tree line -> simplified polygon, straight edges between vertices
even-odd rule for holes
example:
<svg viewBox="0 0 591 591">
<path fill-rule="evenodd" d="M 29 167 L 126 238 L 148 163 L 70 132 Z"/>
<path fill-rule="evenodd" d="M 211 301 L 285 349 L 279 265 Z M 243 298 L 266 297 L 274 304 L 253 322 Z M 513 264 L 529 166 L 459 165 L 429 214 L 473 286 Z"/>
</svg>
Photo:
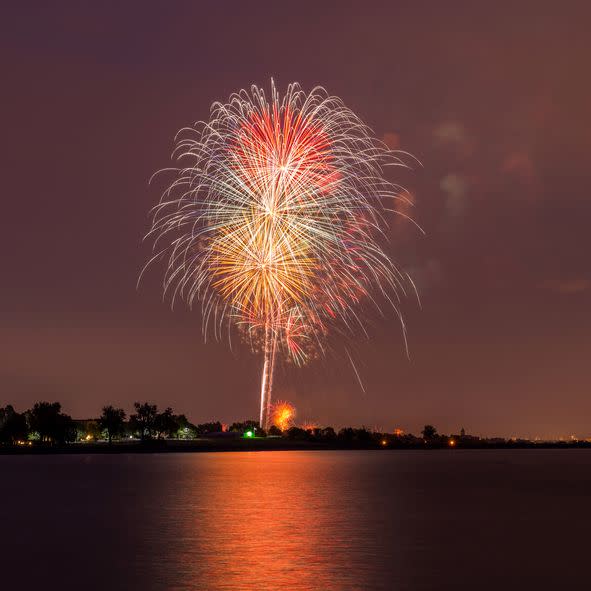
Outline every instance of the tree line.
<svg viewBox="0 0 591 591">
<path fill-rule="evenodd" d="M 84 420 L 75 420 L 63 412 L 60 402 L 36 402 L 31 409 L 19 413 L 10 404 L 0 408 L 0 445 L 8 446 L 21 445 L 62 445 L 78 441 L 108 441 L 109 445 L 115 440 L 136 439 L 143 441 L 174 439 L 193 439 L 218 436 L 274 437 L 327 444 L 339 447 L 372 446 L 400 448 L 430 448 L 528 446 L 536 443 L 521 439 L 485 438 L 467 435 L 463 427 L 458 434 L 441 435 L 433 425 L 426 424 L 418 436 L 398 430 L 391 434 L 365 428 L 346 427 L 336 430 L 329 426 L 325 427 L 310 426 L 306 427 L 292 426 L 282 431 L 276 426 L 271 426 L 267 432 L 260 428 L 258 421 L 250 420 L 224 425 L 219 420 L 195 425 L 183 414 L 175 414 L 170 406 L 160 411 L 156 405 L 148 402 L 134 402 L 134 412 L 128 416 L 124 409 L 110 405 L 104 407 L 99 418 Z M 581 446 L 591 445 L 591 441 L 574 440 L 569 444 Z"/>
<path fill-rule="evenodd" d="M 107 439 L 110 443 L 115 439 L 127 437 L 136 437 L 142 440 L 168 438 L 180 435 L 190 436 L 195 434 L 196 427 L 190 423 L 184 415 L 175 415 L 170 407 L 159 413 L 157 405 L 137 402 L 134 405 L 135 412 L 128 417 L 123 409 L 109 405 L 104 407 L 100 417 L 94 420 L 78 421 L 62 411 L 60 402 L 36 402 L 32 408 L 20 414 L 10 405 L 0 408 L 0 443 L 13 445 L 34 442 L 41 444 L 62 444 L 82 440 L 90 440 Z"/>
<path fill-rule="evenodd" d="M 332 427 L 304 428 L 293 426 L 283 431 L 272 425 L 267 433 L 261 429 L 257 421 L 236 422 L 228 426 L 216 421 L 193 425 L 184 414 L 175 414 L 170 406 L 160 412 L 156 404 L 134 402 L 134 413 L 128 417 L 124 409 L 110 405 L 103 407 L 100 418 L 85 420 L 75 420 L 63 412 L 60 402 L 36 402 L 32 408 L 22 413 L 17 412 L 11 405 L 0 407 L 0 444 L 9 445 L 27 444 L 58 445 L 78 441 L 88 441 L 107 440 L 110 445 L 115 440 L 134 438 L 144 441 L 175 438 L 190 439 L 228 431 L 240 434 L 249 433 L 257 437 L 275 436 L 298 440 L 337 440 L 344 443 L 369 444 L 389 444 L 396 440 L 399 444 L 414 444 L 419 439 L 411 435 L 398 434 L 394 436 L 362 428 L 345 427 L 336 432 Z M 448 444 L 453 440 L 446 436 L 440 436 L 432 425 L 426 425 L 421 434 L 423 442 L 434 444 Z"/>
<path fill-rule="evenodd" d="M 228 427 L 217 420 L 196 425 L 191 423 L 184 414 L 175 414 L 170 406 L 160 412 L 157 405 L 146 402 L 134 402 L 134 412 L 128 417 L 124 409 L 110 405 L 103 407 L 100 418 L 85 420 L 75 420 L 69 415 L 63 412 L 61 403 L 41 401 L 34 404 L 32 408 L 22 413 L 17 412 L 11 404 L 0 408 L 0 444 L 11 445 L 33 444 L 60 445 L 77 441 L 107 440 L 110 444 L 115 440 L 130 438 L 136 438 L 143 441 L 175 438 L 192 439 L 209 434 L 227 431 L 243 434 L 251 429 L 258 436 L 267 436 L 256 421 L 235 422 Z M 269 434 L 279 435 L 283 433 L 276 427 L 271 427 Z"/>
</svg>

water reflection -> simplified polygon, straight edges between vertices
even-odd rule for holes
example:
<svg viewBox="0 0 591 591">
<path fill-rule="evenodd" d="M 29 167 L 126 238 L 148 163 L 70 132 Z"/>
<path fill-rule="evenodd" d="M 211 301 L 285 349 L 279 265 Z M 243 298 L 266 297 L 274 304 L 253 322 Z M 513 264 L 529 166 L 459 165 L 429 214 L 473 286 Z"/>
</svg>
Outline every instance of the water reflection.
<svg viewBox="0 0 591 591">
<path fill-rule="evenodd" d="M 169 571 L 166 577 L 170 582 L 171 569 L 176 575 L 177 589 L 201 589 L 218 590 L 250 588 L 259 589 L 319 589 L 332 590 L 367 589 L 373 577 L 366 559 L 368 552 L 375 562 L 379 541 L 375 537 L 363 489 L 342 466 L 348 459 L 342 454 L 295 452 L 281 454 L 260 452 L 249 454 L 218 454 L 214 457 L 192 456 L 185 464 L 187 478 L 165 510 L 170 529 L 176 529 L 178 536 L 168 563 L 161 566 Z"/>
<path fill-rule="evenodd" d="M 502 589 L 587 589 L 591 483 L 591 453 L 585 450 L 456 451 L 369 451 L 301 452 L 0 457 L 0 588 L 71 591 L 212 591 L 245 589 L 305 591 L 498 591 Z"/>
</svg>

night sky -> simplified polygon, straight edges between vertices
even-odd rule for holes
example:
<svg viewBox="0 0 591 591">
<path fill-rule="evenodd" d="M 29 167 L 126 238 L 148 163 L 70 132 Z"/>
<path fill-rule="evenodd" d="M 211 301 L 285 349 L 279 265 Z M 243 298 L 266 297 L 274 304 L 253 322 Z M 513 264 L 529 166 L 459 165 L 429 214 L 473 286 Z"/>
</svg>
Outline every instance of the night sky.
<svg viewBox="0 0 591 591">
<path fill-rule="evenodd" d="M 424 237 L 403 220 L 391 225 L 389 253 L 418 283 L 423 310 L 411 298 L 403 303 L 409 334 L 409 361 L 395 314 L 370 317 L 369 338 L 349 345 L 367 392 L 363 393 L 346 356 L 338 353 L 301 370 L 279 369 L 274 396 L 295 403 L 301 418 L 339 426 L 346 424 L 415 431 L 428 421 L 443 431 L 509 436 L 582 436 L 591 434 L 591 343 L 590 122 L 591 88 L 588 25 L 591 13 L 588 2 L 452 2 L 217 2 L 25 2 L 3 7 L 1 30 L 2 96 L 2 151 L 0 405 L 11 403 L 21 412 L 38 400 L 57 400 L 76 418 L 98 415 L 103 404 L 121 405 L 129 411 L 134 400 L 148 400 L 184 413 L 196 423 L 217 418 L 228 421 L 258 416 L 260 359 L 241 346 L 203 342 L 199 314 L 161 302 L 161 268 L 154 268 L 136 291 L 137 276 L 151 249 L 141 238 L 149 227 L 148 210 L 157 202 L 162 185 L 147 186 L 152 172 L 169 165 L 173 136 L 180 127 L 208 117 L 210 103 L 252 83 L 268 86 L 273 76 L 280 88 L 297 79 L 306 90 L 318 84 L 340 97 L 391 146 L 412 152 L 424 165 L 389 177 L 408 187 L 416 206 L 411 214 L 428 233 Z"/>
</svg>

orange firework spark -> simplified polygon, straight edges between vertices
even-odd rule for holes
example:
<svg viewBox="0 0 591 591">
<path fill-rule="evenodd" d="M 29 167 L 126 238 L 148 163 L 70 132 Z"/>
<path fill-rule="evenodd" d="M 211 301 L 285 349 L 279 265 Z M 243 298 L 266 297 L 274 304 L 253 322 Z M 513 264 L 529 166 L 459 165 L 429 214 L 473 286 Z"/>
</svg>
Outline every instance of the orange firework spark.
<svg viewBox="0 0 591 591">
<path fill-rule="evenodd" d="M 155 210 L 152 231 L 156 244 L 166 243 L 152 260 L 168 252 L 168 263 L 163 289 L 186 299 L 190 306 L 197 297 L 203 304 L 204 333 L 211 324 L 219 337 L 224 320 L 241 328 L 254 348 L 263 350 L 260 424 L 266 429 L 270 419 L 274 366 L 279 353 L 301 365 L 323 348 L 323 342 L 331 327 L 362 325 L 356 307 L 364 298 L 375 304 L 372 290 L 390 302 L 400 317 L 398 302 L 409 278 L 398 270 L 379 244 L 385 230 L 385 213 L 393 200 L 403 199 L 399 188 L 384 179 L 383 168 L 388 165 L 403 165 L 401 159 L 378 140 L 350 109 L 319 87 L 306 94 L 297 84 L 290 85 L 282 98 L 272 82 L 270 98 L 258 87 L 232 95 L 227 103 L 213 103 L 210 120 L 178 135 L 175 155 L 190 162 L 180 169 Z"/>
<path fill-rule="evenodd" d="M 272 412 L 272 423 L 282 431 L 289 429 L 293 424 L 296 414 L 296 408 L 288 402 L 280 401 L 273 405 Z"/>
</svg>

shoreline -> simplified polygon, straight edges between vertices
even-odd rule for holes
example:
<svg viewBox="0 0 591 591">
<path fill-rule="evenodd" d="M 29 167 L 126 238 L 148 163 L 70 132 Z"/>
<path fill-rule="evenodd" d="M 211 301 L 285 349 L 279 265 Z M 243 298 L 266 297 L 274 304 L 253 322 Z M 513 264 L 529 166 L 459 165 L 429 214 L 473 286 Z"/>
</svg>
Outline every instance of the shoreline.
<svg viewBox="0 0 591 591">
<path fill-rule="evenodd" d="M 316 451 L 401 450 L 419 451 L 444 450 L 454 451 L 461 450 L 562 449 L 591 449 L 591 442 L 584 441 L 568 442 L 539 442 L 521 441 L 501 443 L 473 443 L 462 445 L 461 441 L 452 447 L 445 445 L 406 445 L 392 440 L 385 444 L 373 443 L 316 442 L 312 441 L 252 439 L 239 439 L 231 442 L 205 438 L 200 440 L 183 441 L 179 440 L 160 440 L 144 442 L 135 441 L 131 442 L 97 443 L 73 443 L 56 446 L 27 445 L 23 446 L 0 446 L 0 455 L 41 455 L 72 454 L 103 454 L 188 453 L 231 452 L 286 451 Z"/>
</svg>

